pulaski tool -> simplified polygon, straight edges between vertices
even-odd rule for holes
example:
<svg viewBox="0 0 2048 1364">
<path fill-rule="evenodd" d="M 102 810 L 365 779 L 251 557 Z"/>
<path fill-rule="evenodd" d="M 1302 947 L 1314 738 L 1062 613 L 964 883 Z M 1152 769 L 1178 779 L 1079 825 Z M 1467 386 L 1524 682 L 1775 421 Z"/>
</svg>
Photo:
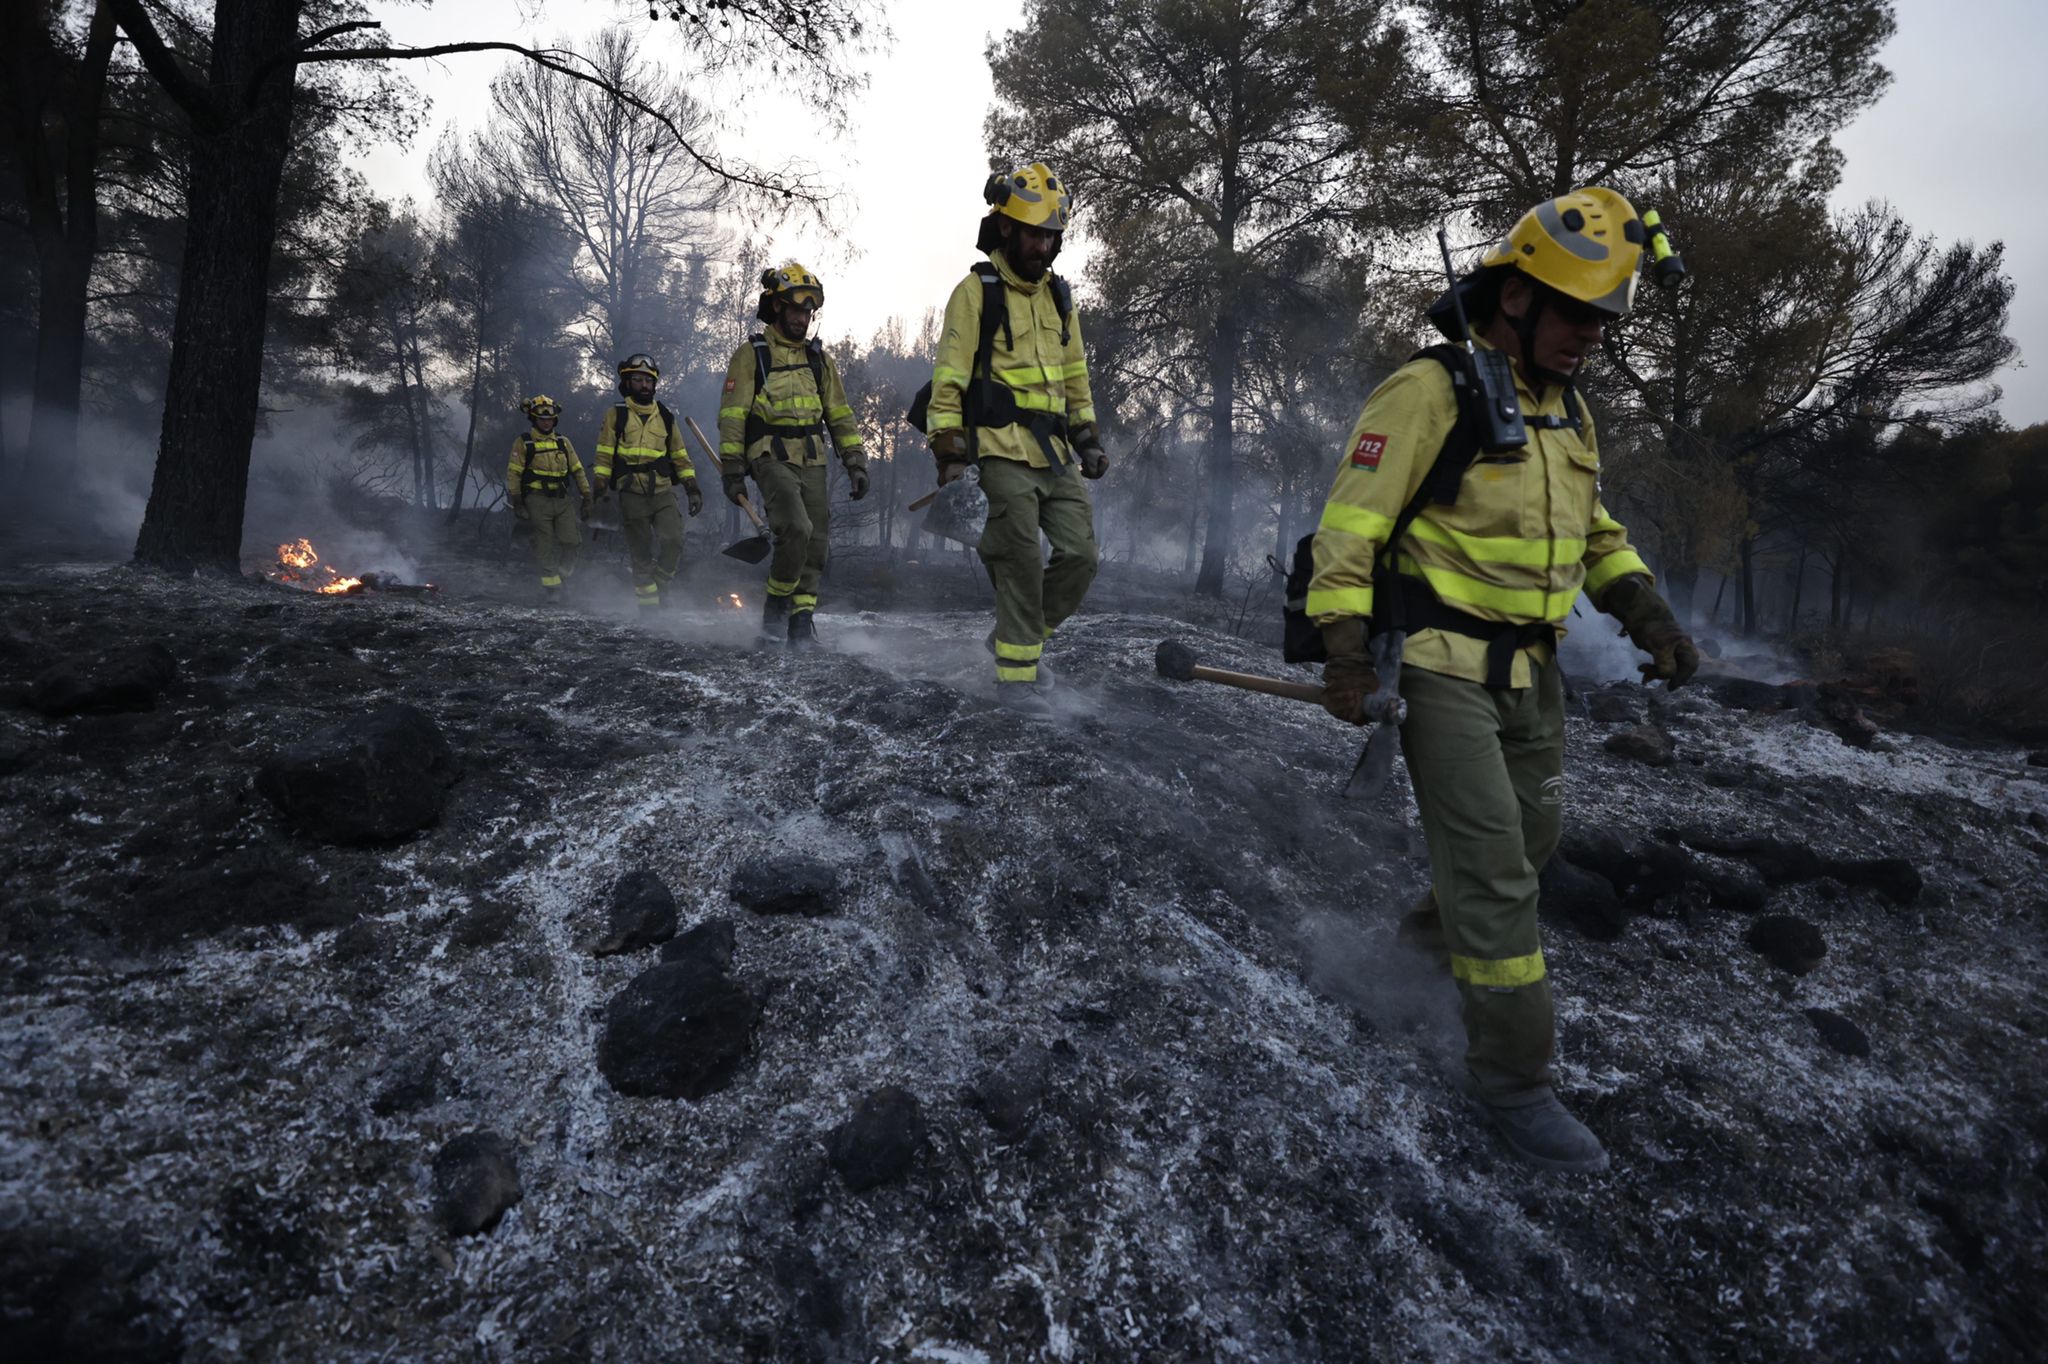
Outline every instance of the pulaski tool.
<svg viewBox="0 0 2048 1364">
<path fill-rule="evenodd" d="M 767 527 L 747 496 L 743 494 L 738 501 L 739 506 L 760 534 L 740 540 L 725 548 L 721 553 L 750 564 L 759 564 L 769 556 L 773 547 L 766 533 Z M 720 462 L 714 447 L 692 418 L 686 415 L 684 421 L 714 466 Z"/>
<path fill-rule="evenodd" d="M 1375 726 L 1341 793 L 1347 798 L 1375 799 L 1384 789 L 1392 770 L 1397 727 L 1405 720 L 1407 705 L 1398 693 L 1405 639 L 1404 632 L 1389 631 L 1370 637 L 1368 645 L 1378 679 L 1378 687 L 1363 703 L 1364 714 Z"/>
</svg>

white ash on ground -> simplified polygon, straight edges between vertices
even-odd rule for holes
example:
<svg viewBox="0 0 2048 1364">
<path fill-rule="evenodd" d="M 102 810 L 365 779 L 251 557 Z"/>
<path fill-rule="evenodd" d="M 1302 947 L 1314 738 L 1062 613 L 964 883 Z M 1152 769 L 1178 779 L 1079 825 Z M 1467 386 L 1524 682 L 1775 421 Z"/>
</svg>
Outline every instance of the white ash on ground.
<svg viewBox="0 0 2048 1364">
<path fill-rule="evenodd" d="M 0 787 L 13 823 L 0 862 L 11 901 L 0 946 L 0 1341 L 10 1359 L 1089 1359 L 2017 1357 L 2040 1339 L 2048 1101 L 2042 928 L 2048 785 L 2017 749 L 1898 734 L 1862 751 L 1800 720 L 1677 695 L 1571 718 L 1567 842 L 1599 916 L 1550 925 L 1566 1095 L 1614 1153 L 1612 1174 L 1569 1180 L 1518 1166 L 1461 1099 L 1452 989 L 1391 933 L 1426 881 L 1404 783 L 1377 809 L 1337 799 L 1360 742 L 1312 707 L 1156 677 L 1153 647 L 1177 635 L 1217 667 L 1283 672 L 1272 650 L 1158 615 L 1087 611 L 1058 635 L 1053 718 L 1022 722 L 995 706 L 981 612 L 824 613 L 818 653 L 755 648 L 751 613 L 704 606 L 651 621 L 536 610 L 463 588 L 434 565 L 439 598 L 310 598 L 259 584 L 17 571 L 0 589 Z M 449 745 L 419 832 L 337 843 L 258 792 L 258 772 L 326 731 L 399 706 L 423 716 Z M 727 1000 L 726 1030 L 679 1034 L 707 1060 L 696 1099 L 621 1095 L 598 1065 L 617 1000 L 640 979 Z M 138 648 L 125 698 L 66 709 L 45 674 L 74 662 L 73 697 L 110 650 Z M 1798 975 L 1748 943 L 1766 913 L 1811 926 Z M 1653 768 L 1602 750 L 1610 734 L 1649 720 L 1672 739 L 1672 762 Z"/>
</svg>

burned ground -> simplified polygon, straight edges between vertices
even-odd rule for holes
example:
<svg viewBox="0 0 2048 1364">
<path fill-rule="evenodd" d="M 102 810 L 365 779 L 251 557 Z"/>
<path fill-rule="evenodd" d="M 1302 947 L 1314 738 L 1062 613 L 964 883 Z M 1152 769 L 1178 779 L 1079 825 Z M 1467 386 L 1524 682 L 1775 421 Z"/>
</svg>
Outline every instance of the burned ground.
<svg viewBox="0 0 2048 1364">
<path fill-rule="evenodd" d="M 826 612 L 824 653 L 756 649 L 743 612 L 680 611 L 651 626 L 599 612 L 542 613 L 499 589 L 325 600 L 263 584 L 20 568 L 0 588 L 0 773 L 9 907 L 0 948 L 0 1342 L 10 1358 L 1077 1359 L 2019 1357 L 2041 1338 L 2048 1136 L 2042 943 L 2048 788 L 2012 747 L 1891 733 L 1860 750 L 1793 713 L 1731 708 L 1706 691 L 1585 703 L 1570 722 L 1569 867 L 1546 942 L 1560 1003 L 1563 1088 L 1616 1158 L 1610 1175 L 1565 1180 L 1516 1165 L 1461 1099 L 1453 991 L 1389 931 L 1425 883 L 1406 787 L 1377 809 L 1336 799 L 1357 743 L 1311 707 L 1157 678 L 1152 647 L 1173 634 L 1217 665 L 1272 672 L 1276 656 L 1216 627 L 1097 609 L 1060 632 L 1053 717 L 1022 722 L 994 706 L 980 611 Z M 409 706 L 446 740 L 419 833 L 340 844 L 259 792 L 259 773 L 328 730 Z M 725 1001 L 724 1028 L 665 1033 L 672 1054 L 701 1049 L 700 1098 L 626 1097 L 599 1067 L 626 991 Z M 119 650 L 146 695 L 58 702 L 52 668 L 115 669 Z M 1602 745 L 1640 721 L 1672 736 L 1674 760 L 1652 767 Z M 475 1191 L 491 1230 L 453 1235 L 448 1203 Z M 659 900 L 641 872 L 668 887 L 684 937 L 666 943 Z M 1801 922 L 1782 955 L 1766 915 Z"/>
</svg>

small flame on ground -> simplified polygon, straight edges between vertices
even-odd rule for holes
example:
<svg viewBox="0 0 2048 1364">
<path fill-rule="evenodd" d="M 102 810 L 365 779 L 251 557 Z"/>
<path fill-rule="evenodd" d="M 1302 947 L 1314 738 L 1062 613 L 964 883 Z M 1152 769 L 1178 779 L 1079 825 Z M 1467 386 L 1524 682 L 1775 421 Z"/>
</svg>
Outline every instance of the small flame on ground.
<svg viewBox="0 0 2048 1364">
<path fill-rule="evenodd" d="M 318 554 L 307 538 L 301 537 L 297 541 L 277 546 L 278 566 L 268 574 L 273 580 L 322 594 L 339 595 L 353 592 L 363 587 L 362 578 L 341 576 L 330 566 L 320 564 Z"/>
<path fill-rule="evenodd" d="M 727 595 L 726 600 L 733 609 L 743 609 L 744 603 L 739 594 L 732 593 Z"/>
</svg>

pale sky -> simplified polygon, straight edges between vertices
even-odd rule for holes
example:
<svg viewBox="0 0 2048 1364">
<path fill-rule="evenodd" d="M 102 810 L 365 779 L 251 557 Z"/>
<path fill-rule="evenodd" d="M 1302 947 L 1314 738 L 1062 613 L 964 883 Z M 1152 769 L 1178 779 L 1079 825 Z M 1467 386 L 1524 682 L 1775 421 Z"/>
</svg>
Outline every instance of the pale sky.
<svg viewBox="0 0 2048 1364">
<path fill-rule="evenodd" d="M 985 54 L 988 37 L 1016 26 L 1023 0 L 960 4 L 936 0 L 894 0 L 885 7 L 895 41 L 870 64 L 871 84 L 854 109 L 848 138 L 836 144 L 817 140 L 797 99 L 770 84 L 710 93 L 744 134 L 722 144 L 770 162 L 784 146 L 802 147 L 848 191 L 831 213 L 847 240 L 832 245 L 792 230 L 766 244 L 763 260 L 743 262 L 752 270 L 794 255 L 822 274 L 829 298 L 817 330 L 828 340 L 869 337 L 892 314 L 914 322 L 926 308 L 940 306 L 971 260 L 986 161 L 981 126 L 992 95 Z M 2019 0 L 1897 0 L 1898 31 L 1881 56 L 1895 78 L 1887 97 L 1838 137 L 1847 162 L 1839 206 L 1887 198 L 1914 227 L 1943 241 L 2003 239 L 2008 273 L 2017 287 L 2009 333 L 2021 348 L 2020 365 L 2000 374 L 2005 419 L 2016 427 L 2048 420 L 2048 212 L 2039 175 L 2038 127 L 2046 111 L 2037 54 L 2048 44 L 2048 6 Z M 395 40 L 419 45 L 502 35 L 542 44 L 620 17 L 645 23 L 646 7 L 627 0 L 439 0 L 426 10 L 379 7 Z M 478 54 L 404 66 L 433 104 L 427 126 L 411 149 L 380 148 L 369 154 L 364 170 L 381 193 L 427 198 L 426 156 L 451 120 L 468 132 L 479 128 L 489 112 L 488 81 L 512 58 Z M 650 52 L 682 56 L 679 44 L 651 24 Z"/>
</svg>

